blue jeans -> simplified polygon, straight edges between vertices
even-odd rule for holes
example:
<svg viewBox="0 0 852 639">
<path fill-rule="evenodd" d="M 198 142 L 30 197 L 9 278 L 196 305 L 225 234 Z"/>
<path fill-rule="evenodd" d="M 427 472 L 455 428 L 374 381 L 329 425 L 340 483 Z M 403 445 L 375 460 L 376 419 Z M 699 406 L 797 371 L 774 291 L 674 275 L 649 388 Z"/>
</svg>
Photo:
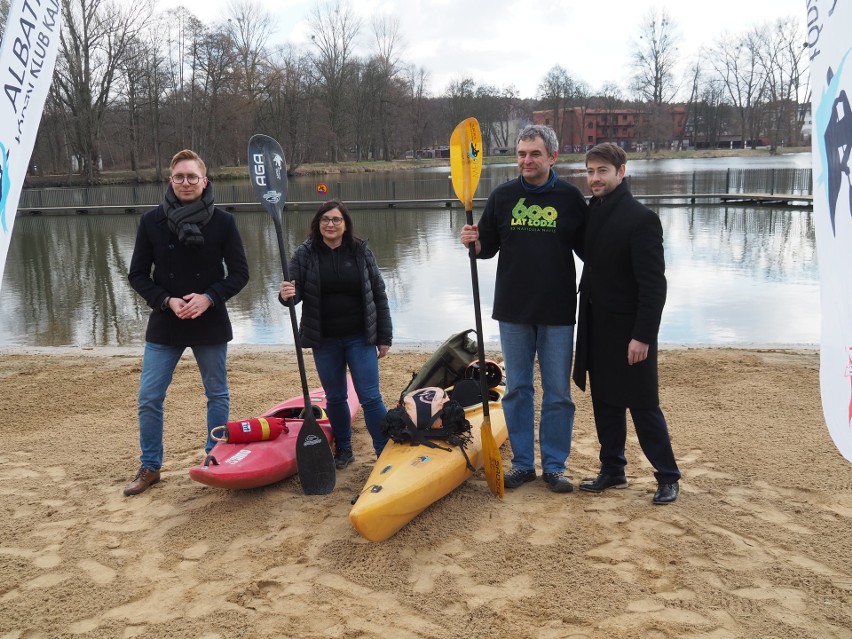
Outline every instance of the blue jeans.
<svg viewBox="0 0 852 639">
<path fill-rule="evenodd" d="M 366 425 L 372 439 L 376 455 L 380 454 L 387 442 L 387 437 L 382 434 L 381 423 L 387 412 L 380 390 L 377 350 L 376 346 L 368 344 L 362 335 L 343 338 L 324 338 L 318 347 L 312 348 L 315 365 L 326 396 L 326 407 L 337 449 L 351 449 L 351 417 L 348 404 L 347 365 L 351 375 L 355 390 L 362 408 Z"/>
<path fill-rule="evenodd" d="M 141 455 L 141 464 L 152 470 L 159 470 L 163 460 L 163 407 L 167 389 L 172 381 L 174 371 L 186 347 L 165 345 L 146 342 L 144 351 L 138 398 L 138 409 Z M 205 451 L 209 452 L 216 442 L 210 437 L 211 429 L 228 423 L 229 409 L 229 392 L 226 367 L 227 343 L 213 345 L 191 346 L 192 350 L 199 368 L 207 399 L 207 436 Z"/>
<path fill-rule="evenodd" d="M 561 326 L 517 324 L 500 321 L 499 328 L 507 381 L 507 391 L 502 402 L 513 455 L 511 467 L 523 470 L 535 470 L 535 423 L 534 364 L 537 353 L 543 394 L 539 430 L 539 436 L 542 471 L 548 473 L 563 471 L 571 448 L 575 406 L 571 398 L 570 390 L 574 325 Z"/>
</svg>

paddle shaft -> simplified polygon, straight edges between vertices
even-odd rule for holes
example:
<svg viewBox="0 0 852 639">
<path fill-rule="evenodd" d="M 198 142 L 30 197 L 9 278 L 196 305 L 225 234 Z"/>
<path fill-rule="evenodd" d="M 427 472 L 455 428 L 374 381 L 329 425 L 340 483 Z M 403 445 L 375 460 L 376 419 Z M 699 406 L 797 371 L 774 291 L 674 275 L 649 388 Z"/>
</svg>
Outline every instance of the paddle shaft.
<svg viewBox="0 0 852 639">
<path fill-rule="evenodd" d="M 478 350 L 480 390 L 482 397 L 482 402 L 484 423 L 490 424 L 488 391 L 485 359 L 484 342 L 480 302 L 480 296 L 475 241 L 468 245 L 469 251 L 475 318 L 475 327 L 478 337 Z M 468 225 L 473 225 L 473 216 L 472 209 L 466 207 L 466 220 Z"/>
<path fill-rule="evenodd" d="M 287 301 L 295 345 L 297 360 L 305 407 L 306 415 L 310 412 L 311 405 L 304 360 L 298 328 L 298 324 L 294 302 L 294 298 L 290 297 Z M 280 214 L 276 205 L 269 205 L 270 213 L 274 212 L 272 216 L 277 238 L 283 276 L 285 281 L 290 281 L 288 264 L 283 237 L 283 232 L 281 218 Z"/>
</svg>

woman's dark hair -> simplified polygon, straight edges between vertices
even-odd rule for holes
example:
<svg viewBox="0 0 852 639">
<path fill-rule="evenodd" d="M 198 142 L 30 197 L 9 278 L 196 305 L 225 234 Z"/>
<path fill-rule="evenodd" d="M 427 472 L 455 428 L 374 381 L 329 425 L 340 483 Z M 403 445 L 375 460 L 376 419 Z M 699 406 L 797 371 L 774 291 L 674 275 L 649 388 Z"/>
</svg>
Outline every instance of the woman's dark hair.
<svg viewBox="0 0 852 639">
<path fill-rule="evenodd" d="M 324 214 L 334 209 L 338 209 L 344 221 L 345 229 L 342 242 L 347 245 L 353 250 L 361 240 L 355 235 L 353 222 L 347 207 L 340 201 L 331 200 L 325 202 L 319 207 L 310 224 L 308 236 L 315 244 L 324 241 L 320 229 L 320 221 Z"/>
</svg>

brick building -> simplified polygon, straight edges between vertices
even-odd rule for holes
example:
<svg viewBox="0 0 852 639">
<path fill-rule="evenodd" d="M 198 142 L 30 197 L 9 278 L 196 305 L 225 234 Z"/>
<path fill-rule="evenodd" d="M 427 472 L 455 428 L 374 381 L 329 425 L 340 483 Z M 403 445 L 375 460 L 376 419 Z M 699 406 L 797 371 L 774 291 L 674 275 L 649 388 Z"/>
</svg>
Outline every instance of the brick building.
<svg viewBox="0 0 852 639">
<path fill-rule="evenodd" d="M 670 145 L 681 139 L 687 145 L 685 132 L 686 108 L 682 106 L 666 106 L 661 110 L 659 118 L 654 118 L 644 110 L 625 108 L 606 109 L 574 107 L 560 110 L 560 123 L 554 123 L 554 110 L 534 111 L 532 123 L 549 125 L 556 130 L 562 147 L 560 152 L 583 152 L 588 148 L 602 142 L 613 142 L 629 151 L 641 150 L 656 140 L 659 144 Z"/>
</svg>

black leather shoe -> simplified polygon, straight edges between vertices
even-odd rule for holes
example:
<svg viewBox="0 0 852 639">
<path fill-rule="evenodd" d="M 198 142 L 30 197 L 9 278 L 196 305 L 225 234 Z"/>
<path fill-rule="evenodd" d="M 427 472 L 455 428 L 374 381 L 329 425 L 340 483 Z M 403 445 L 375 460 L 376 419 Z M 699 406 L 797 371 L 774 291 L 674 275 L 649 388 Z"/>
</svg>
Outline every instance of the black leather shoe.
<svg viewBox="0 0 852 639">
<path fill-rule="evenodd" d="M 675 502 L 677 500 L 679 493 L 679 485 L 677 481 L 673 483 L 660 483 L 656 492 L 653 498 L 653 504 L 667 504 Z"/>
<path fill-rule="evenodd" d="M 599 493 L 610 488 L 625 489 L 628 485 L 627 478 L 623 475 L 598 474 L 596 478 L 592 481 L 586 482 L 581 482 L 579 485 L 580 490 L 590 492 Z"/>
</svg>

